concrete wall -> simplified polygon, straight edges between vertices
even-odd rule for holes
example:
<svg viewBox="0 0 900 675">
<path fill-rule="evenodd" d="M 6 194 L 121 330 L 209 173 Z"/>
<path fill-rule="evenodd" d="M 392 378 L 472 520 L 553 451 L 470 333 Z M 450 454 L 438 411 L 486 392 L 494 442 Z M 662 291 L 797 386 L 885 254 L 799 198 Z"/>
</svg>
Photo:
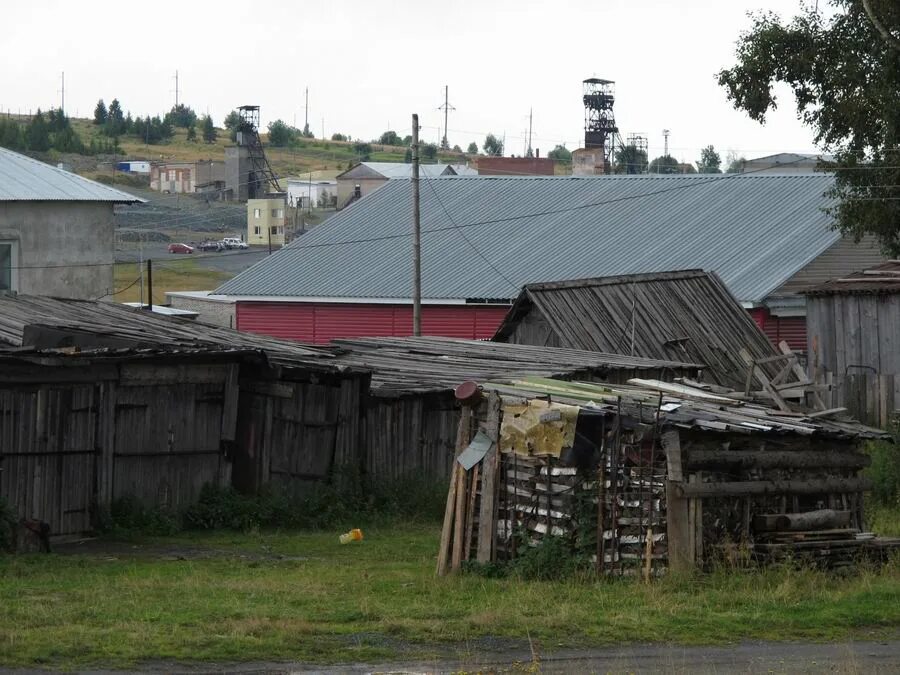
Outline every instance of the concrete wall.
<svg viewBox="0 0 900 675">
<path fill-rule="evenodd" d="M 380 178 L 376 179 L 337 179 L 338 209 L 343 208 L 354 193 L 356 185 L 360 185 L 361 194 L 363 197 L 381 187 L 387 183 L 387 179 Z"/>
<path fill-rule="evenodd" d="M 23 269 L 13 270 L 13 287 L 21 294 L 49 295 L 66 298 L 95 299 L 105 296 L 113 290 L 114 234 L 113 204 L 103 202 L 0 202 L 0 243 L 15 242 L 14 266 Z"/>
<path fill-rule="evenodd" d="M 188 297 L 167 293 L 166 295 L 168 303 L 174 308 L 197 312 L 198 314 L 196 321 L 223 327 L 232 328 L 236 327 L 235 316 L 235 302 L 226 302 L 197 297 Z"/>
</svg>

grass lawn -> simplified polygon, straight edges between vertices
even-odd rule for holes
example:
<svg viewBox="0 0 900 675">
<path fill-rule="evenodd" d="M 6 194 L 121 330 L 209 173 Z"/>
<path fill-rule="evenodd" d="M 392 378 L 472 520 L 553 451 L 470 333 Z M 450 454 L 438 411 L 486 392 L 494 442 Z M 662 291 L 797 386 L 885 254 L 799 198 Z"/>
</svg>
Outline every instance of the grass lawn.
<svg viewBox="0 0 900 675">
<path fill-rule="evenodd" d="M 166 303 L 166 291 L 191 290 L 211 290 L 217 287 L 231 276 L 221 271 L 204 267 L 186 256 L 165 263 L 155 264 L 153 268 L 153 303 Z M 138 263 L 117 263 L 114 269 L 114 284 L 117 292 L 113 297 L 116 302 L 140 302 L 140 282 L 134 283 L 140 276 Z M 147 301 L 147 287 L 145 279 L 144 301 Z"/>
<path fill-rule="evenodd" d="M 355 545 L 339 546 L 336 532 L 191 533 L 165 539 L 153 538 L 78 555 L 35 555 L 0 558 L 0 665 L 61 667 L 124 666 L 159 660 L 198 661 L 286 660 L 324 662 L 380 660 L 402 656 L 420 658 L 482 638 L 534 641 L 538 650 L 629 642 L 720 643 L 744 639 L 825 640 L 895 636 L 900 622 L 900 563 L 845 578 L 809 571 L 722 572 L 690 579 L 665 578 L 648 585 L 632 581 L 573 580 L 561 582 L 530 582 L 465 575 L 436 579 L 433 574 L 439 531 L 437 523 L 364 526 L 365 540 Z"/>
</svg>

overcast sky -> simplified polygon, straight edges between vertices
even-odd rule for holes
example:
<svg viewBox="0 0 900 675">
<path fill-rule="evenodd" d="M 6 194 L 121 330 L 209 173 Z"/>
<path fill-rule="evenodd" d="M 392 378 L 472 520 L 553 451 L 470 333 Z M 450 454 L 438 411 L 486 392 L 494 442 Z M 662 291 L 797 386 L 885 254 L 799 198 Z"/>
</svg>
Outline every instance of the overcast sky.
<svg viewBox="0 0 900 675">
<path fill-rule="evenodd" d="M 747 10 L 774 10 L 787 18 L 797 10 L 800 0 L 465 0 L 362 0 L 151 3 L 34 1 L 4 4 L 4 37 L 0 44 L 0 107 L 15 111 L 59 105 L 60 71 L 65 71 L 67 113 L 89 117 L 98 98 L 117 98 L 134 114 L 163 113 L 174 104 L 174 71 L 179 70 L 181 99 L 200 113 L 209 111 L 219 126 L 226 112 L 240 104 L 260 104 L 264 124 L 277 118 L 303 126 L 303 88 L 309 86 L 309 122 L 316 135 L 340 132 L 369 140 L 389 128 L 409 134 L 411 112 L 419 112 L 424 140 L 438 141 L 445 83 L 455 111 L 450 114 L 449 141 L 464 147 L 473 140 L 481 144 L 487 131 L 506 136 L 508 153 L 521 154 L 532 107 L 534 146 L 545 152 L 558 143 L 579 148 L 583 137 L 582 79 L 595 76 L 616 81 L 615 117 L 622 133 L 643 132 L 649 137 L 651 157 L 662 154 L 663 128 L 670 128 L 670 153 L 678 159 L 696 161 L 701 147 L 713 143 L 724 157 L 729 148 L 749 158 L 783 151 L 814 152 L 811 133 L 797 121 L 789 91 L 764 127 L 733 110 L 715 79 L 716 70 L 733 64 L 735 39 L 749 24 Z"/>
</svg>

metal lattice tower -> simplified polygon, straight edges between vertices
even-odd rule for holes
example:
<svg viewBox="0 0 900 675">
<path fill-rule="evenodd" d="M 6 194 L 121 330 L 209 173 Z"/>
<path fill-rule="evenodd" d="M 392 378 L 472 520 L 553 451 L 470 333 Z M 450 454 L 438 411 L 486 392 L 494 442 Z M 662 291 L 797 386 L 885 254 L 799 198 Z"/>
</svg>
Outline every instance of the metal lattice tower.
<svg viewBox="0 0 900 675">
<path fill-rule="evenodd" d="M 585 149 L 602 148 L 604 157 L 604 173 L 609 173 L 615 147 L 614 138 L 618 133 L 618 128 L 615 121 L 613 109 L 615 97 L 613 81 L 595 78 L 590 78 L 583 81 L 583 101 L 585 108 Z"/>
<path fill-rule="evenodd" d="M 630 133 L 627 139 L 627 145 L 634 147 L 636 156 L 642 158 L 640 164 L 635 166 L 633 171 L 628 171 L 628 173 L 637 173 L 642 174 L 648 172 L 648 167 L 649 157 L 648 153 L 649 149 L 648 137 L 644 134 L 638 133 Z"/>
<path fill-rule="evenodd" d="M 238 108 L 241 121 L 236 134 L 236 142 L 238 146 L 245 146 L 248 150 L 248 160 L 250 164 L 250 172 L 247 178 L 248 192 L 251 198 L 260 197 L 269 192 L 282 192 L 281 187 L 267 159 L 259 134 L 259 106 L 253 106 L 245 105 Z"/>
</svg>

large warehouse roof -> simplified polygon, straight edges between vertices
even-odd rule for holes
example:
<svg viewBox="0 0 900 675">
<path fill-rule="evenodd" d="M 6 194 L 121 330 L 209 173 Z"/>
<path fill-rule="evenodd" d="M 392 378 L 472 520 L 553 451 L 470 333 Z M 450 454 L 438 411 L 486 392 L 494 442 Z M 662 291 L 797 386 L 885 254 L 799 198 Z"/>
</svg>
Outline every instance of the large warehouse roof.
<svg viewBox="0 0 900 675">
<path fill-rule="evenodd" d="M 740 302 L 760 302 L 839 239 L 823 209 L 830 202 L 824 195 L 833 183 L 829 175 L 715 175 L 568 177 L 455 177 L 421 181 L 423 298 L 436 300 L 513 299 L 526 283 L 693 268 L 716 272 Z M 217 292 L 225 295 L 307 298 L 409 299 L 412 286 L 412 198 L 410 181 L 394 180 L 220 287 Z"/>
</svg>

